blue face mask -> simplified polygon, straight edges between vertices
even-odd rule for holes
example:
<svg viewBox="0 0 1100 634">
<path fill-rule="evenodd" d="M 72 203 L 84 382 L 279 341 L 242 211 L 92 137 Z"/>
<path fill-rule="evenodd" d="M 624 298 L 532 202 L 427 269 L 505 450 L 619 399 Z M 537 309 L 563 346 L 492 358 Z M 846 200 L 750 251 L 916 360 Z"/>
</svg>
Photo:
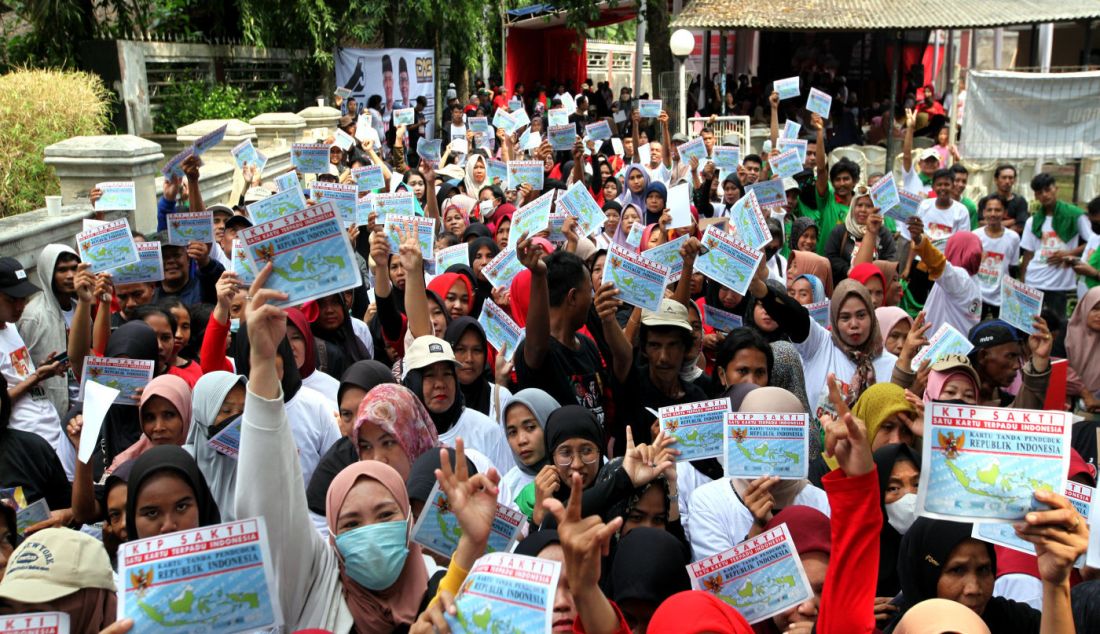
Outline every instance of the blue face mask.
<svg viewBox="0 0 1100 634">
<path fill-rule="evenodd" d="M 344 561 L 345 571 L 354 581 L 368 590 L 377 591 L 383 590 L 393 585 L 400 575 L 408 555 L 408 520 L 400 520 L 380 523 L 359 527 L 336 536 L 335 541 L 337 549 Z"/>
</svg>

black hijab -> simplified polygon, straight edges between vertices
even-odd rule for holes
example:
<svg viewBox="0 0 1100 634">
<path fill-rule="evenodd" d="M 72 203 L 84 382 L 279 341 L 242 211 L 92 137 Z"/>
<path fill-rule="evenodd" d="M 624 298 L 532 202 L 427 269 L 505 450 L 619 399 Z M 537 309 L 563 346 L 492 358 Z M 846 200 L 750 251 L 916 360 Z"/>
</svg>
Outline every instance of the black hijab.
<svg viewBox="0 0 1100 634">
<path fill-rule="evenodd" d="M 101 431 L 99 451 L 103 461 L 93 469 L 93 475 L 97 477 L 102 473 L 104 467 L 112 463 L 116 456 L 139 440 L 142 434 L 139 413 L 135 405 L 111 404 Z M 159 349 L 155 332 L 149 325 L 139 320 L 125 322 L 111 334 L 106 346 L 104 356 L 109 357 L 123 357 L 131 359 L 151 360 L 159 365 Z M 159 374 L 159 368 L 156 368 L 153 375 Z"/>
<path fill-rule="evenodd" d="M 747 298 L 743 295 L 740 302 L 732 309 L 727 309 L 721 302 L 719 298 L 719 294 L 723 286 L 719 283 L 707 278 L 704 283 L 704 296 L 706 305 L 714 307 L 738 316 L 742 318 L 743 322 L 747 324 L 751 317 L 751 313 L 747 313 L 748 303 Z"/>
<path fill-rule="evenodd" d="M 515 554 L 537 557 L 540 552 L 550 545 L 555 544 L 560 544 L 560 537 L 556 529 L 548 528 L 531 533 L 524 539 L 517 544 L 514 550 Z"/>
<path fill-rule="evenodd" d="M 490 414 L 492 388 L 491 390 L 492 373 L 489 361 L 487 338 L 481 325 L 475 318 L 464 316 L 451 321 L 444 334 L 444 339 L 454 348 L 467 331 L 472 330 L 476 333 L 482 346 L 486 352 L 486 362 L 482 374 L 472 384 L 464 385 L 459 381 L 458 386 L 463 395 L 466 406 L 488 415 Z"/>
<path fill-rule="evenodd" d="M 358 388 L 368 392 L 376 386 L 385 383 L 397 383 L 390 368 L 378 361 L 372 360 L 366 360 L 357 362 L 348 367 L 342 375 L 338 391 L 338 403 L 341 399 L 345 390 L 352 387 Z"/>
<path fill-rule="evenodd" d="M 792 223 L 788 242 L 790 251 L 798 251 L 798 242 L 802 234 L 810 228 L 818 229 L 816 223 L 813 219 L 806 217 L 800 217 L 795 219 Z M 818 238 L 821 239 L 820 232 Z"/>
<path fill-rule="evenodd" d="M 355 362 L 370 359 L 370 354 L 366 347 L 354 333 L 351 320 L 351 313 L 343 298 L 343 293 L 337 293 L 329 296 L 339 302 L 345 316 L 338 328 L 330 329 L 322 327 L 319 319 L 312 322 L 310 328 L 314 336 L 322 339 L 326 342 L 339 347 L 349 362 Z"/>
<path fill-rule="evenodd" d="M 478 222 L 473 222 L 467 226 L 463 233 L 462 238 L 463 241 L 468 241 L 472 238 L 478 239 L 485 238 L 492 241 L 492 232 L 485 224 Z M 499 251 L 499 247 L 497 247 L 497 251 Z M 495 247 L 495 242 L 492 243 Z M 471 261 L 473 259 L 471 255 Z"/>
<path fill-rule="evenodd" d="M 476 226 L 485 230 L 485 235 L 477 232 L 478 237 L 468 243 L 468 260 L 473 272 L 473 263 L 479 250 L 483 247 L 488 247 L 493 258 L 500 253 L 501 249 L 492 238 L 488 228 L 475 222 L 467 230 L 467 235 L 474 235 L 469 232 Z M 474 284 L 476 295 L 470 315 L 479 315 L 486 299 L 491 297 L 493 288 L 490 282 L 479 278 L 474 274 Z"/>
<path fill-rule="evenodd" d="M 292 351 L 286 337 L 280 342 L 276 352 L 282 360 L 282 377 L 281 382 L 284 403 L 290 402 L 302 386 L 301 378 Z M 250 373 L 250 344 L 247 332 L 247 323 L 242 321 L 238 333 L 234 336 L 232 346 L 236 373 L 247 377 Z"/>
<path fill-rule="evenodd" d="M 553 453 L 563 442 L 576 438 L 588 440 L 595 444 L 599 453 L 598 463 L 602 472 L 604 467 L 603 462 L 605 448 L 602 430 L 596 417 L 590 410 L 578 405 L 567 405 L 556 410 L 548 417 L 544 431 L 547 458 L 554 464 Z M 570 483 L 566 482 L 555 491 L 554 497 L 565 503 L 569 500 L 571 489 Z M 598 473 L 597 480 L 601 479 Z"/>
<path fill-rule="evenodd" d="M 745 308 L 744 326 L 749 327 L 760 333 L 769 344 L 778 341 L 789 341 L 790 337 L 785 329 L 781 326 L 770 332 L 765 332 L 755 323 L 755 306 L 763 301 L 750 294 L 741 301 Z M 787 298 L 787 287 L 779 281 L 769 278 L 765 283 L 769 292 L 775 294 L 780 298 Z"/>
<path fill-rule="evenodd" d="M 415 501 L 426 502 L 437 481 L 434 471 L 441 469 L 440 450 L 432 449 L 419 456 L 412 464 L 406 486 L 410 502 Z M 446 448 L 451 468 L 455 469 L 457 452 L 452 448 Z M 466 463 L 469 476 L 477 474 L 478 470 L 472 461 L 467 456 Z"/>
<path fill-rule="evenodd" d="M 681 542 L 668 531 L 649 527 L 639 527 L 632 530 L 618 541 L 610 575 L 610 595 L 616 603 L 622 604 L 624 600 L 639 600 L 655 607 L 674 594 L 691 589 L 691 584 L 686 568 L 690 560 Z"/>
<path fill-rule="evenodd" d="M 208 526 L 218 524 L 221 520 L 218 507 L 196 462 L 183 448 L 175 445 L 163 445 L 150 448 L 134 461 L 127 483 L 126 526 L 130 540 L 139 539 L 136 524 L 136 516 L 138 496 L 143 484 L 152 476 L 162 471 L 173 471 L 187 482 L 193 491 L 199 515 L 199 526 Z"/>
<path fill-rule="evenodd" d="M 413 392 L 426 408 L 436 428 L 438 434 L 442 435 L 453 427 L 461 416 L 465 406 L 463 393 L 456 373 L 452 376 L 456 386 L 454 401 L 449 409 L 438 414 L 428 408 L 423 390 L 423 373 L 425 368 L 409 369 L 402 384 Z M 441 363 L 449 363 L 445 361 Z"/>
<path fill-rule="evenodd" d="M 892 564 L 898 560 L 902 536 L 888 522 L 884 521 L 880 537 L 880 560 L 876 596 L 896 596 L 900 589 L 900 583 L 897 566 Z M 896 462 L 906 460 L 914 464 L 919 473 L 921 466 L 920 455 L 906 444 L 891 444 L 882 447 L 874 452 L 873 456 L 877 469 L 879 484 L 879 499 L 884 519 L 886 517 L 885 502 L 885 494 L 892 470 Z"/>
</svg>

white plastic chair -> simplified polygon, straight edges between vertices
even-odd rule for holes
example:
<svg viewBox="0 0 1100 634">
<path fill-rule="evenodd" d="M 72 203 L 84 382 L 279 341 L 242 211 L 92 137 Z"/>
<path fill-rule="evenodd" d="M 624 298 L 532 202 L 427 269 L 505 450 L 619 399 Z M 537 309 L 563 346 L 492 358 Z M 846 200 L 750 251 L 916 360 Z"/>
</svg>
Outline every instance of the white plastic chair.
<svg viewBox="0 0 1100 634">
<path fill-rule="evenodd" d="M 828 162 L 830 167 L 838 162 L 844 157 L 856 163 L 860 168 L 862 180 L 866 180 L 867 170 L 867 160 L 864 154 L 854 146 L 837 147 L 830 153 Z"/>
</svg>

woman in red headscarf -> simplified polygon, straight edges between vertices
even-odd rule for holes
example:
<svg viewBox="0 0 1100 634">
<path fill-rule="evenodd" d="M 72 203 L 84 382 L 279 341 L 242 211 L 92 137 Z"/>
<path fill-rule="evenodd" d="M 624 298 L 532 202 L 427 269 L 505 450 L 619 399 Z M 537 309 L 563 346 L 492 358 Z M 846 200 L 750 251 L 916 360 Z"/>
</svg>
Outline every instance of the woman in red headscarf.
<svg viewBox="0 0 1100 634">
<path fill-rule="evenodd" d="M 976 277 L 982 260 L 982 244 L 977 235 L 970 232 L 960 232 L 951 235 L 947 242 L 944 254 L 947 260 L 941 271 L 929 271 L 929 277 L 934 283 L 924 306 L 927 321 L 936 329 L 947 323 L 964 335 L 980 321 L 982 309 L 981 291 Z"/>
</svg>

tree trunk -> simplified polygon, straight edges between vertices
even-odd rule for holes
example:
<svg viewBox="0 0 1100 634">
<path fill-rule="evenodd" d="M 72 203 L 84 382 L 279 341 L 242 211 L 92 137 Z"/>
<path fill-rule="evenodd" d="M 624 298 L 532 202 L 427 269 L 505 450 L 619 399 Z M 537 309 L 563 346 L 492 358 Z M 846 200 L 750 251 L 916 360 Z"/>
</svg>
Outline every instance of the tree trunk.
<svg viewBox="0 0 1100 634">
<path fill-rule="evenodd" d="M 670 34 L 668 5 L 665 1 L 648 0 L 646 10 L 646 40 L 649 46 L 649 55 L 652 86 L 651 98 L 660 98 L 660 78 L 663 73 L 667 73 L 673 71 L 673 58 L 669 43 Z"/>
</svg>

